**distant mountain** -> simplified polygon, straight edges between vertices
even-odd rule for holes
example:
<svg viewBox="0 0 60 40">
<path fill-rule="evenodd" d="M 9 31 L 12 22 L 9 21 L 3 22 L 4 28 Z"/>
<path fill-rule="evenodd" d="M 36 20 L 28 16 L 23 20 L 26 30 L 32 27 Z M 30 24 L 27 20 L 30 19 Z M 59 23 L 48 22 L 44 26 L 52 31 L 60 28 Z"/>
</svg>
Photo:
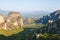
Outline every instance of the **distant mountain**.
<svg viewBox="0 0 60 40">
<path fill-rule="evenodd" d="M 0 9 L 0 14 L 4 14 L 2 15 L 7 16 L 9 11 L 1 10 Z"/>
<path fill-rule="evenodd" d="M 31 12 L 22 12 L 21 15 L 25 18 L 29 17 L 34 18 L 39 18 L 45 16 L 43 15 L 48 15 L 50 13 L 47 11 L 35 11 Z"/>
<path fill-rule="evenodd" d="M 46 11 L 33 11 L 31 12 L 23 12 L 19 13 L 21 14 L 23 18 L 31 17 L 32 18 L 38 18 L 42 17 L 46 15 L 49 15 L 50 12 Z M 0 10 L 0 14 L 4 14 L 2 15 L 7 16 L 9 12 L 10 11 Z"/>
</svg>

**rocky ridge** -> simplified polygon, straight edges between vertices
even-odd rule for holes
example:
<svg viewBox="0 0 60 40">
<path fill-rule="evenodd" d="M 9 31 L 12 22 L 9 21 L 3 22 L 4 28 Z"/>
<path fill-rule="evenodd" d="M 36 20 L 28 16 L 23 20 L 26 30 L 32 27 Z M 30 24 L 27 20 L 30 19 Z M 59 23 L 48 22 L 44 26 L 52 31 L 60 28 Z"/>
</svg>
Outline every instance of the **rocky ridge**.
<svg viewBox="0 0 60 40">
<path fill-rule="evenodd" d="M 51 13 L 50 14 L 50 15 L 43 16 L 43 17 L 37 20 L 36 22 L 45 24 L 49 23 L 54 22 L 60 19 L 60 10 L 57 10 Z"/>
</svg>

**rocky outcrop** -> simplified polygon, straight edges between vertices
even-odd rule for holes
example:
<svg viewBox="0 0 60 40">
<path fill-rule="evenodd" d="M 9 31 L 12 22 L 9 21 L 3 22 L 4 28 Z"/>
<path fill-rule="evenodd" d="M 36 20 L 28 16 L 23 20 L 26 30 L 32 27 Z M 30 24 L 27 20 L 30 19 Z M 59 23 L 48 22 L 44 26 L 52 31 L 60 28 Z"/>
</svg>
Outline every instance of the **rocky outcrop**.
<svg viewBox="0 0 60 40">
<path fill-rule="evenodd" d="M 60 10 L 58 10 L 54 12 L 50 14 L 50 16 L 48 22 L 48 26 L 47 24 L 48 28 L 48 33 L 51 29 L 54 33 L 54 31 L 57 33 L 56 31 L 60 31 L 60 30 L 57 29 L 60 28 L 58 25 L 60 25 L 59 22 L 60 24 Z"/>
<path fill-rule="evenodd" d="M 22 17 L 20 16 L 19 12 L 9 12 L 7 20 L 7 22 L 13 22 L 11 23 L 15 26 L 22 27 L 23 23 Z"/>
<path fill-rule="evenodd" d="M 0 29 L 11 30 L 17 28 L 21 28 L 23 25 L 23 20 L 19 12 L 9 12 L 8 16 L 6 17 L 5 17 L 1 15 L 0 16 L 0 22 L 1 20 L 0 25 Z"/>
<path fill-rule="evenodd" d="M 60 19 L 60 10 L 57 10 L 51 13 L 49 14 L 51 15 L 42 16 L 44 17 L 39 19 L 35 22 L 37 22 L 45 24 L 50 23 L 56 21 Z"/>
<path fill-rule="evenodd" d="M 4 22 L 5 21 L 5 17 L 1 14 L 0 15 L 0 24 Z"/>
<path fill-rule="evenodd" d="M 24 21 L 24 25 L 31 24 L 34 22 L 33 18 L 28 17 L 28 19 L 27 17 Z"/>
<path fill-rule="evenodd" d="M 5 18 L 1 13 L 0 15 L 0 28 L 1 30 L 4 26 Z"/>
</svg>

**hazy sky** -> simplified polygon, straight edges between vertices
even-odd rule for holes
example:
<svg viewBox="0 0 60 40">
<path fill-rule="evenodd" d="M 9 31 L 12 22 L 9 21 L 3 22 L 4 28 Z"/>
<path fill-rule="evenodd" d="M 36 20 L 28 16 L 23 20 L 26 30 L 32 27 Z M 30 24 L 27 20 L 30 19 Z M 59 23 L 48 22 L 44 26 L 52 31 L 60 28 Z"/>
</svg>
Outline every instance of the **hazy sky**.
<svg viewBox="0 0 60 40">
<path fill-rule="evenodd" d="M 60 0 L 0 0 L 0 9 L 4 10 L 17 11 L 27 11 L 25 12 L 30 11 L 41 11 L 42 10 L 51 11 L 60 9 Z"/>
</svg>

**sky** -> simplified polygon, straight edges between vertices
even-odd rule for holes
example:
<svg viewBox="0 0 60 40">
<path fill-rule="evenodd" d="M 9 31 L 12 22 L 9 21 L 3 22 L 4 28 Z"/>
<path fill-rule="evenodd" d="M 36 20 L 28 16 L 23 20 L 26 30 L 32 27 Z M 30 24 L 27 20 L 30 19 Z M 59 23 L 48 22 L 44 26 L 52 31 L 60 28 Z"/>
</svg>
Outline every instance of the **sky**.
<svg viewBox="0 0 60 40">
<path fill-rule="evenodd" d="M 40 10 L 50 11 L 59 10 L 60 8 L 60 0 L 0 0 L 0 10 L 15 11 L 27 12 L 30 11 L 42 11 Z"/>
</svg>

